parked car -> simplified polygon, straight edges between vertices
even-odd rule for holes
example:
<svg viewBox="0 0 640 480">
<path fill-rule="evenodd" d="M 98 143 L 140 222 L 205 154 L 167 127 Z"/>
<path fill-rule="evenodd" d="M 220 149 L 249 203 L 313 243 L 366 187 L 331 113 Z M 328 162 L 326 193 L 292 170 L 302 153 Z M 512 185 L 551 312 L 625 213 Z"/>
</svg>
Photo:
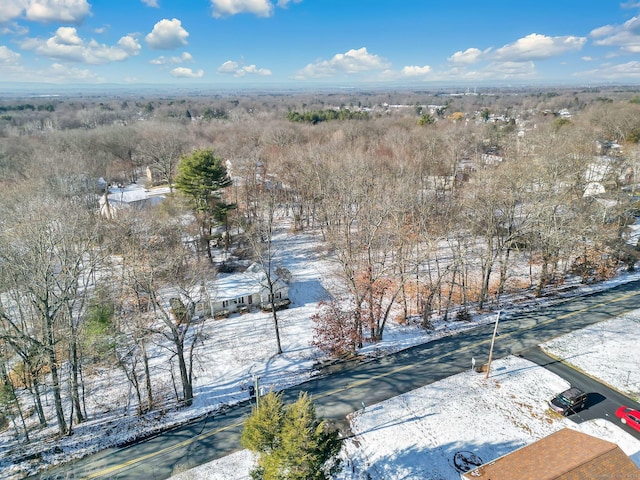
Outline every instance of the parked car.
<svg viewBox="0 0 640 480">
<path fill-rule="evenodd" d="M 615 414 L 620 420 L 624 424 L 626 424 L 635 430 L 640 431 L 640 411 L 625 406 L 621 406 L 616 410 Z"/>
<path fill-rule="evenodd" d="M 572 387 L 559 394 L 549 401 L 551 409 L 560 414 L 565 416 L 574 413 L 579 410 L 584 408 L 586 406 L 587 394 L 581 390 L 575 387 Z"/>
</svg>

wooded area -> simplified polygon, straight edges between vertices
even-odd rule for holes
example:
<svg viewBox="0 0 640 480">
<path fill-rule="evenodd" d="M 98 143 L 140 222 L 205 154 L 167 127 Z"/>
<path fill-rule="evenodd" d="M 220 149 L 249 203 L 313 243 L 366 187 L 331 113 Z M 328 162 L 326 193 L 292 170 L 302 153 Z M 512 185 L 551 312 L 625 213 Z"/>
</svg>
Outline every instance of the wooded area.
<svg viewBox="0 0 640 480">
<path fill-rule="evenodd" d="M 323 240 L 340 273 L 340 287 L 316 314 L 316 346 L 329 355 L 353 354 L 365 343 L 380 340 L 389 321 L 405 322 L 417 317 L 426 329 L 434 315 L 458 317 L 499 305 L 502 294 L 519 290 L 539 297 L 560 288 L 569 276 L 579 276 L 584 283 L 608 279 L 624 268 L 633 269 L 638 255 L 637 244 L 629 241 L 627 226 L 635 222 L 639 168 L 640 108 L 635 90 L 614 88 L 601 90 L 499 90 L 468 94 L 445 92 L 366 92 L 129 97 L 125 96 L 0 100 L 0 361 L 2 422 L 28 443 L 30 430 L 25 419 L 34 412 L 41 426 L 53 421 L 64 436 L 93 414 L 86 409 L 84 381 L 100 368 L 121 368 L 135 392 L 137 415 L 162 405 L 149 365 L 148 347 L 158 336 L 166 340 L 175 404 L 189 406 L 193 398 L 193 359 L 207 342 L 193 314 L 203 283 L 235 268 L 232 258 L 253 260 L 263 268 L 273 297 L 276 268 L 271 238 L 279 219 L 292 217 L 291 235 L 311 231 Z M 108 186 L 133 183 L 169 186 L 167 199 L 155 207 L 115 208 L 110 215 L 101 214 L 100 200 Z M 48 419 L 43 408 L 43 395 L 55 402 L 55 419 Z M 273 325 L 278 353 L 282 353 L 276 308 L 272 308 Z"/>
</svg>

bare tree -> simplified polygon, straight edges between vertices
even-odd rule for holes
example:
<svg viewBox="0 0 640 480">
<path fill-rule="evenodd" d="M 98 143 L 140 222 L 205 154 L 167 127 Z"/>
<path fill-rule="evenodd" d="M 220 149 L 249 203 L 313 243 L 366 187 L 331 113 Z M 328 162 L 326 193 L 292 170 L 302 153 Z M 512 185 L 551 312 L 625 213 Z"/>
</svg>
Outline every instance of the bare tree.
<svg viewBox="0 0 640 480">
<path fill-rule="evenodd" d="M 83 298 L 88 292 L 87 283 L 95 264 L 89 258 L 97 240 L 91 232 L 90 223 L 85 213 L 66 203 L 49 199 L 41 204 L 42 198 L 18 206 L 11 211 L 12 227 L 3 231 L 0 241 L 3 246 L 0 258 L 5 289 L 14 293 L 14 297 L 21 302 L 20 318 L 13 321 L 16 326 L 21 321 L 36 334 L 32 345 L 43 352 L 46 357 L 51 379 L 57 422 L 61 434 L 69 433 L 71 425 L 65 420 L 62 398 L 62 381 L 59 369 L 61 363 L 60 346 L 68 340 L 72 405 L 78 421 L 83 420 L 79 403 L 77 377 L 79 362 L 74 353 L 77 337 L 76 323 L 83 310 Z M 4 310 L 5 315 L 12 315 L 12 310 Z"/>
<path fill-rule="evenodd" d="M 259 265 L 264 280 L 262 285 L 268 289 L 269 303 L 265 306 L 271 311 L 276 343 L 276 351 L 278 355 L 283 353 L 281 342 L 279 320 L 277 310 L 276 287 L 278 279 L 276 272 L 275 258 L 277 251 L 274 244 L 274 238 L 276 226 L 276 212 L 278 208 L 279 186 L 260 182 L 255 185 L 257 191 L 252 194 L 256 197 L 252 222 L 245 225 L 245 233 L 249 242 L 254 259 Z"/>
<path fill-rule="evenodd" d="M 177 360 L 182 393 L 180 400 L 190 405 L 193 398 L 193 371 L 195 350 L 202 340 L 200 331 L 193 319 L 196 303 L 201 300 L 201 285 L 210 273 L 207 266 L 200 263 L 183 240 L 179 222 L 151 216 L 145 221 L 128 222 L 125 226 L 128 238 L 127 245 L 121 247 L 123 288 L 122 297 L 129 303 L 123 306 L 123 313 L 127 319 L 133 316 L 137 319 L 126 329 L 131 334 L 140 353 L 147 383 L 147 396 L 149 404 L 153 403 L 146 343 L 152 334 L 163 336 L 168 341 L 166 345 Z M 132 371 L 130 375 L 136 375 L 134 357 L 124 357 Z"/>
<path fill-rule="evenodd" d="M 182 155 L 187 151 L 188 145 L 187 129 L 179 124 L 151 124 L 145 126 L 141 134 L 142 140 L 139 146 L 140 154 L 153 174 L 160 181 L 169 185 L 171 190 L 173 187 L 173 181 L 177 171 L 177 166 Z"/>
<path fill-rule="evenodd" d="M 137 182 L 139 174 L 139 169 L 142 165 L 142 159 L 138 152 L 140 141 L 140 135 L 137 129 L 131 126 L 110 126 L 101 128 L 93 133 L 97 136 L 97 143 L 105 152 L 111 155 L 113 160 L 112 165 L 109 171 L 113 172 L 107 180 L 110 181 L 121 181 L 126 180 L 130 182 Z"/>
</svg>

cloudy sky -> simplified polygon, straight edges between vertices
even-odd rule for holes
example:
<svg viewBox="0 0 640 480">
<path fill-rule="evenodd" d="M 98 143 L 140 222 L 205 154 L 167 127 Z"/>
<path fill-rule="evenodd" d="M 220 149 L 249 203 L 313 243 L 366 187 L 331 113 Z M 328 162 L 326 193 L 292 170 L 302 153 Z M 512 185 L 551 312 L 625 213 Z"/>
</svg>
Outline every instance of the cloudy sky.
<svg viewBox="0 0 640 480">
<path fill-rule="evenodd" d="M 555 83 L 571 84 L 634 83 L 640 81 L 640 1 L 584 0 L 195 0 L 0 0 L 0 82 L 50 82 L 62 84 L 118 83 L 122 84 L 272 86 L 290 87 L 359 85 L 427 85 L 431 82 L 478 84 Z"/>
</svg>

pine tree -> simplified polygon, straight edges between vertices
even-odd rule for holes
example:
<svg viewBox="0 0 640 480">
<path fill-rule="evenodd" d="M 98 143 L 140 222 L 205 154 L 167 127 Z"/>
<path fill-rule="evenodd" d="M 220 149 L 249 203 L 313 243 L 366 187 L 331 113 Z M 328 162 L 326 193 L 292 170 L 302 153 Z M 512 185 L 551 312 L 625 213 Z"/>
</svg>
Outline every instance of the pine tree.
<svg viewBox="0 0 640 480">
<path fill-rule="evenodd" d="M 242 437 L 242 445 L 259 454 L 258 467 L 251 472 L 252 478 L 259 480 L 327 480 L 330 476 L 340 470 L 340 461 L 335 459 L 341 447 L 338 431 L 330 428 L 325 420 L 317 417 L 314 404 L 308 395 L 302 392 L 295 403 L 285 406 L 279 394 L 270 393 L 261 399 L 259 408 L 254 408 L 252 415 L 246 422 Z"/>
<path fill-rule="evenodd" d="M 210 259 L 212 258 L 210 241 L 212 237 L 212 228 L 216 220 L 226 222 L 226 215 L 229 209 L 234 208 L 234 206 L 223 201 L 220 194 L 222 190 L 232 184 L 225 165 L 222 159 L 214 154 L 211 149 L 200 149 L 193 152 L 189 155 L 183 156 L 178 166 L 178 173 L 175 183 L 175 188 L 189 198 L 196 214 L 200 218 L 201 238 L 202 242 Z"/>
<path fill-rule="evenodd" d="M 245 422 L 244 429 L 241 438 L 241 444 L 246 448 L 252 451 L 268 454 L 277 449 L 279 445 L 279 434 L 282 428 L 284 419 L 284 405 L 280 395 L 271 392 L 260 399 L 260 408 L 254 407 L 251 415 Z"/>
</svg>

